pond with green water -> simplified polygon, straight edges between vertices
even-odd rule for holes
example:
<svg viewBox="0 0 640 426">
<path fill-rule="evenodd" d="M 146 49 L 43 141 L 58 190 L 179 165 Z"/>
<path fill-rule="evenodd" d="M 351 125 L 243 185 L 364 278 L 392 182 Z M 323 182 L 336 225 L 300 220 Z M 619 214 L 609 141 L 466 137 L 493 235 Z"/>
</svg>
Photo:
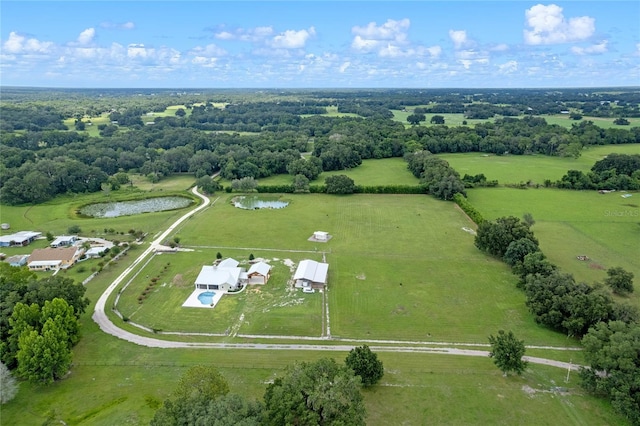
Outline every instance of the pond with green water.
<svg viewBox="0 0 640 426">
<path fill-rule="evenodd" d="M 289 202 L 283 201 L 276 198 L 271 199 L 267 197 L 261 196 L 252 195 L 250 196 L 239 196 L 233 198 L 232 203 L 235 207 L 243 209 L 251 210 L 260 209 L 280 209 L 288 206 Z"/>
<path fill-rule="evenodd" d="M 102 203 L 96 203 L 85 206 L 80 209 L 80 214 L 96 218 L 109 218 L 133 215 L 151 212 L 156 212 L 179 209 L 189 206 L 194 201 L 185 197 L 174 196 L 172 197 L 161 197 L 139 200 Z"/>
</svg>

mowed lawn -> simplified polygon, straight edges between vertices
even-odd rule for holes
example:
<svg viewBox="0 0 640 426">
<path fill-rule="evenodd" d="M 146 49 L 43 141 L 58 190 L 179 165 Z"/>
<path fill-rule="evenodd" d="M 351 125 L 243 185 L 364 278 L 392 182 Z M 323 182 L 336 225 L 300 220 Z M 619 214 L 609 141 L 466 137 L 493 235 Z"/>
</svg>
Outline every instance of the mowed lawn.
<svg viewBox="0 0 640 426">
<path fill-rule="evenodd" d="M 316 360 L 323 357 L 331 357 L 342 363 L 346 356 L 345 352 L 244 350 L 240 349 L 162 349 L 142 347 L 103 333 L 91 319 L 93 303 L 82 317 L 83 338 L 74 349 L 74 364 L 70 375 L 50 386 L 37 386 L 22 382 L 17 397 L 2 407 L 2 424 L 41 425 L 48 421 L 105 426 L 116 424 L 148 424 L 157 409 L 176 387 L 180 378 L 191 365 L 206 365 L 218 369 L 229 383 L 231 391 L 252 399 L 262 399 L 268 382 L 284 373 L 284 368 L 296 362 Z M 522 377 L 504 377 L 489 358 L 428 354 L 381 352 L 377 354 L 384 364 L 385 374 L 379 384 L 363 391 L 368 425 L 409 424 L 507 424 L 540 425 L 572 424 L 579 425 L 627 424 L 605 400 L 588 395 L 580 388 L 578 375 L 572 372 L 567 383 L 566 370 L 531 364 Z M 108 268 L 87 286 L 87 296 L 94 301 L 126 265 L 113 268 Z M 555 386 L 563 387 L 567 392 L 552 392 Z"/>
<path fill-rule="evenodd" d="M 220 249 L 199 249 L 192 252 L 156 255 L 140 272 L 137 276 L 122 292 L 117 306 L 119 311 L 131 321 L 159 331 L 174 332 L 212 333 L 232 336 L 238 334 L 291 335 L 308 335 L 320 337 L 322 332 L 322 294 L 306 294 L 292 289 L 288 284 L 292 274 L 288 262 L 276 252 L 268 252 Z M 250 254 L 268 261 L 272 267 L 270 279 L 266 285 L 249 285 L 242 292 L 224 295 L 214 308 L 181 307 L 195 289 L 195 281 L 203 265 L 212 265 L 218 251 L 226 257 L 232 257 L 240 262 L 241 268 L 250 269 L 248 258 Z M 145 289 L 150 290 L 142 301 L 138 299 Z M 296 264 L 300 255 L 296 254 Z M 155 277 L 156 283 L 151 282 Z"/>
<path fill-rule="evenodd" d="M 290 206 L 276 210 L 243 210 L 232 207 L 229 194 L 222 194 L 213 206 L 188 221 L 176 233 L 180 238 L 180 244 L 195 251 L 163 258 L 138 275 L 134 290 L 124 292 L 121 301 L 123 312 L 133 320 L 151 328 L 201 330 L 202 325 L 186 325 L 200 318 L 210 318 L 205 328 L 216 334 L 235 327 L 231 320 L 242 317 L 244 322 L 237 329 L 239 333 L 320 335 L 321 294 L 289 295 L 284 285 L 290 273 L 282 262 L 287 258 L 296 262 L 305 258 L 320 260 L 323 251 L 330 266 L 328 290 L 331 335 L 335 337 L 485 343 L 487 336 L 501 328 L 510 328 L 530 344 L 574 345 L 578 342 L 536 326 L 524 305 L 524 296 L 515 286 L 515 278 L 503 263 L 486 256 L 473 246 L 473 236 L 461 228 L 473 226 L 453 203 L 438 201 L 427 196 L 377 195 L 332 196 L 311 194 L 286 196 Z M 216 252 L 245 261 L 250 254 L 274 260 L 274 282 L 257 291 L 235 296 L 224 296 L 219 307 L 224 314 L 197 312 L 181 307 L 202 265 L 213 262 Z M 136 299 L 146 284 L 144 280 L 153 277 L 166 259 L 171 265 L 162 283 L 139 308 Z M 315 230 L 327 231 L 333 237 L 327 244 L 306 241 Z M 168 291 L 173 276 L 182 274 L 184 288 Z M 158 299 L 155 292 L 167 294 Z M 285 250 L 308 251 L 308 253 L 290 252 Z M 158 312 L 171 313 L 163 318 Z"/>
<path fill-rule="evenodd" d="M 530 181 L 541 185 L 546 179 L 557 181 L 571 169 L 588 172 L 595 163 L 612 153 L 629 154 L 640 154 L 640 144 L 630 144 L 628 145 L 611 145 L 590 147 L 583 149 L 581 156 L 577 159 L 539 155 L 508 155 L 498 156 L 493 154 L 475 153 L 438 154 L 439 157 L 445 159 L 461 176 L 468 175 L 484 174 L 488 180 L 498 180 L 500 184 L 514 184 Z"/>
<path fill-rule="evenodd" d="M 547 189 L 533 189 L 525 190 L 502 188 L 470 189 L 469 194 L 469 201 L 488 219 L 509 215 L 520 217 L 527 212 L 532 214 L 536 222 L 532 228 L 544 253 L 564 271 L 572 273 L 578 280 L 590 283 L 603 280 L 606 276 L 605 270 L 611 267 L 620 266 L 634 273 L 636 290 L 629 299 L 640 306 L 639 285 L 640 267 L 640 193 L 634 193 L 628 198 L 622 198 L 620 192 L 601 194 L 595 191 L 578 191 Z M 576 258 L 583 255 L 590 257 L 588 261 L 581 261 Z"/>
</svg>

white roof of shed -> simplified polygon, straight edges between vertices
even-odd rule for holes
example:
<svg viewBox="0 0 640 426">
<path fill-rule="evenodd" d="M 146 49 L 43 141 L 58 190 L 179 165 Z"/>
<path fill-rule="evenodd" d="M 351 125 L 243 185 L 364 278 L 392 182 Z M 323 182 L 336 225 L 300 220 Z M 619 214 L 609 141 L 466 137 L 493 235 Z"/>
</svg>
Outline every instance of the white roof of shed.
<svg viewBox="0 0 640 426">
<path fill-rule="evenodd" d="M 326 283 L 327 278 L 328 266 L 330 266 L 326 263 L 317 262 L 312 260 L 307 259 L 300 262 L 296 271 L 294 275 L 294 280 L 302 279 L 314 282 L 322 283 Z"/>
<path fill-rule="evenodd" d="M 247 272 L 248 276 L 252 274 L 257 273 L 261 275 L 266 276 L 269 274 L 271 267 L 270 265 L 264 262 L 258 262 L 256 263 L 251 265 L 251 266 Z"/>
</svg>

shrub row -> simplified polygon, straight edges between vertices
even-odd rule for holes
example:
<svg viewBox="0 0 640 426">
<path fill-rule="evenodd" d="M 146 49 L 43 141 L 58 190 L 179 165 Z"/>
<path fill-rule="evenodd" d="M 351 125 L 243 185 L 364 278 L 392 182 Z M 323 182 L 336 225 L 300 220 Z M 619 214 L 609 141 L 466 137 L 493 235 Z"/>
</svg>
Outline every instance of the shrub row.
<svg viewBox="0 0 640 426">
<path fill-rule="evenodd" d="M 460 193 L 456 193 L 453 198 L 453 201 L 470 217 L 472 221 L 479 225 L 485 221 L 481 214 L 467 199 L 464 195 Z"/>
</svg>

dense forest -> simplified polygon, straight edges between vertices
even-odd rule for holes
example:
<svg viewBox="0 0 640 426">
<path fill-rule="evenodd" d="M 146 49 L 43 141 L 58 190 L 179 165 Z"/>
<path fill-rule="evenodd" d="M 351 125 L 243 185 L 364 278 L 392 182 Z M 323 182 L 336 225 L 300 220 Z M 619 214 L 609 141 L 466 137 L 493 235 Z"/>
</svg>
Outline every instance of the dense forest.
<svg viewBox="0 0 640 426">
<path fill-rule="evenodd" d="M 140 174 L 156 181 L 173 173 L 191 173 L 197 178 L 217 172 L 225 179 L 259 178 L 285 173 L 316 178 L 320 172 L 358 167 L 364 159 L 398 157 L 423 150 L 431 153 L 480 152 L 498 155 L 521 155 L 536 154 L 577 157 L 586 145 L 640 143 L 640 127 L 626 125 L 629 118 L 640 116 L 640 90 L 455 90 L 395 90 L 203 91 L 67 90 L 3 88 L 0 106 L 0 201 L 7 204 L 40 203 L 60 193 L 98 192 L 104 184 L 114 184 L 113 176 L 119 173 Z M 472 126 L 433 126 L 409 125 L 394 119 L 393 111 L 409 111 L 417 113 L 462 113 L 465 118 L 487 120 Z M 548 123 L 543 115 L 570 112 L 575 121 L 570 128 Z M 589 120 L 589 116 L 614 118 L 621 125 L 602 129 Z M 109 118 L 97 125 L 98 135 L 91 136 L 87 129 L 100 116 Z M 171 105 L 184 105 L 171 115 L 161 114 Z M 301 155 L 308 152 L 318 161 L 301 161 Z M 63 122 L 68 119 L 75 123 L 71 128 Z M 327 114 L 329 106 L 340 114 Z M 635 182 L 638 178 L 630 172 L 629 177 Z"/>
</svg>

